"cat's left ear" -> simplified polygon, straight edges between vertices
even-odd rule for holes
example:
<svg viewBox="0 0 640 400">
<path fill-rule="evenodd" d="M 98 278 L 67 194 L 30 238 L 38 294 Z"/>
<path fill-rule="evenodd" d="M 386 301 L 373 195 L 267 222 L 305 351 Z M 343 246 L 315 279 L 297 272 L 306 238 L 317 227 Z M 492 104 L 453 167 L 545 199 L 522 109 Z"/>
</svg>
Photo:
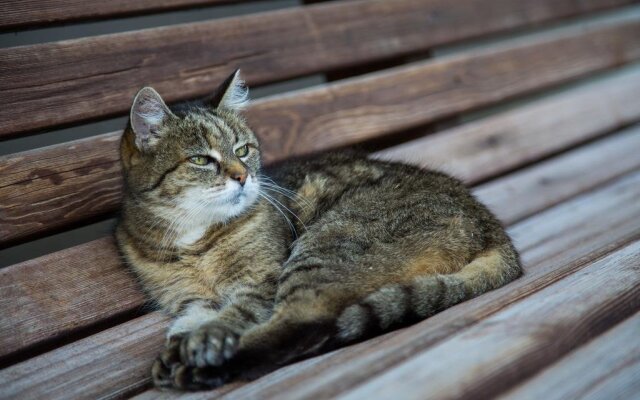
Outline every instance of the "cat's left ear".
<svg viewBox="0 0 640 400">
<path fill-rule="evenodd" d="M 238 69 L 225 80 L 218 88 L 214 95 L 210 100 L 209 103 L 212 108 L 224 108 L 236 111 L 241 111 L 247 106 L 249 99 L 249 91 L 240 75 L 240 70 Z"/>
</svg>

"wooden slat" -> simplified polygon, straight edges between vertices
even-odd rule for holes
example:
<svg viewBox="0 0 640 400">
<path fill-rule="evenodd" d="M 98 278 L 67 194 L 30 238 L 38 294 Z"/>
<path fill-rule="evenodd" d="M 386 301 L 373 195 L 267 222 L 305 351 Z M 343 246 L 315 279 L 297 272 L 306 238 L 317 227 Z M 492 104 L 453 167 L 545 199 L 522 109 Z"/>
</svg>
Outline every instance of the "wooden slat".
<svg viewBox="0 0 640 400">
<path fill-rule="evenodd" d="M 640 99 L 636 94 L 640 89 L 640 70 L 634 69 L 624 74 L 571 90 L 511 111 L 498 114 L 475 123 L 468 124 L 387 149 L 379 153 L 380 158 L 405 161 L 428 167 L 441 167 L 446 171 L 465 180 L 474 180 L 479 174 L 494 173 L 504 170 L 504 166 L 532 162 L 565 146 L 572 146 L 639 119 L 640 115 Z M 544 142 L 548 147 L 546 152 L 531 151 L 532 140 Z M 451 163 L 452 157 L 457 162 Z"/>
<path fill-rule="evenodd" d="M 40 398 L 55 399 L 96 399 L 108 394 L 109 398 L 116 398 L 148 383 L 149 379 L 149 355 L 155 353 L 162 346 L 167 320 L 159 313 L 152 313 L 123 324 L 38 357 L 39 363 L 27 362 L 2 371 L 2 385 L 0 389 L 0 397 L 4 399 L 35 399 Z M 72 369 L 64 367 L 71 364 L 76 366 Z M 103 382 L 102 386 L 95 387 L 97 382 Z"/>
<path fill-rule="evenodd" d="M 640 331 L 640 312 L 579 349 L 526 382 L 501 396 L 501 400 L 532 399 L 558 400 L 569 399 L 581 400 L 592 399 L 630 399 L 640 394 L 640 342 L 638 338 Z"/>
<path fill-rule="evenodd" d="M 440 314 L 422 323 L 379 339 L 346 349 L 284 369 L 230 393 L 235 398 L 300 398 L 301 388 L 319 389 L 330 391 L 340 388 L 343 377 L 347 382 L 355 374 L 385 369 L 384 362 L 398 361 L 423 348 L 428 338 L 437 335 L 442 339 L 464 328 L 580 268 L 584 262 L 608 253 L 611 247 L 638 235 L 637 231 L 630 233 L 629 220 L 640 216 L 640 205 L 633 209 L 620 207 L 640 194 L 640 172 L 632 177 L 562 205 L 546 213 L 535 216 L 524 223 L 547 227 L 522 237 L 519 244 L 528 249 L 530 244 L 554 238 L 555 234 L 566 234 L 569 241 L 559 246 L 547 246 L 552 261 L 540 263 L 538 255 L 530 260 L 527 249 L 522 253 L 527 267 L 524 277 L 504 288 Z M 136 351 L 137 362 L 130 365 L 117 361 L 118 374 L 100 379 L 97 373 L 110 367 L 113 357 L 120 359 L 121 346 L 125 343 L 127 348 L 135 348 L 138 342 L 150 336 L 147 332 L 142 339 L 129 334 L 130 325 L 124 328 L 116 327 L 80 342 L 81 348 L 87 343 L 96 342 L 105 343 L 104 348 L 87 353 L 85 359 L 94 359 L 93 365 L 83 365 L 83 374 L 95 378 L 82 384 L 83 396 L 96 398 L 124 392 L 127 387 L 136 392 L 140 386 L 141 370 L 148 373 L 148 366 L 158 350 L 144 346 L 144 353 Z M 34 398 L 45 392 L 48 398 L 64 398 L 75 383 L 67 379 L 79 370 L 74 357 L 63 357 L 75 351 L 76 344 L 71 344 L 8 368 L 0 372 L 0 382 L 6 383 L 6 390 L 18 397 L 27 393 Z M 317 382 L 314 377 L 322 378 L 339 370 L 340 374 L 330 386 Z M 332 393 L 311 393 L 307 398 L 332 398 Z M 375 364 L 369 364 L 367 358 L 380 355 L 380 351 L 387 353 Z M 130 324 L 143 324 L 156 317 L 150 314 Z M 567 233 L 583 229 L 584 235 L 571 240 L 572 236 Z M 571 215 L 571 224 L 557 218 L 560 213 Z M 150 399 L 160 396 L 160 392 L 152 391 L 146 394 Z M 156 325 L 157 335 L 162 335 L 165 325 Z M 350 357 L 344 358 L 344 354 L 353 356 L 354 351 L 362 361 Z M 33 370 L 47 371 L 47 374 L 31 374 Z M 572 262 L 579 257 L 585 258 L 579 263 Z M 593 220 L 593 224 L 584 224 L 583 220 Z M 212 393 L 203 393 L 199 397 L 209 397 Z M 607 213 L 611 214 L 610 220 L 603 217 Z M 143 367 L 141 359 L 147 360 Z M 517 230 L 522 223 L 512 228 Z M 597 237 L 606 233 L 606 238 Z M 369 346 L 364 352 L 362 346 Z"/>
<path fill-rule="evenodd" d="M 0 92 L 4 105 L 0 110 L 0 136 L 14 135 L 43 128 L 114 115 L 126 111 L 136 90 L 143 85 L 153 85 L 170 101 L 207 94 L 234 68 L 240 67 L 251 85 L 284 79 L 425 50 L 440 44 L 568 16 L 625 1 L 607 0 L 531 0 L 515 2 L 508 0 L 471 0 L 452 2 L 445 0 L 358 0 L 328 3 L 232 18 L 28 46 L 0 49 Z M 627 33 L 621 25 L 601 42 L 584 44 L 583 51 L 594 50 L 601 68 L 614 62 L 625 62 L 639 45 L 627 42 L 638 35 L 638 30 L 629 25 Z M 575 50 L 568 47 L 568 57 Z"/>
<path fill-rule="evenodd" d="M 234 3 L 238 3 L 242 0 L 138 0 L 134 1 L 122 0 L 101 1 L 97 0 L 3 0 L 0 4 L 0 30 L 16 29 L 46 25 L 54 23 L 101 19 L 112 17 L 119 17 L 138 14 L 172 10 L 198 6 L 216 5 Z"/>
<path fill-rule="evenodd" d="M 635 173 L 605 188 L 562 204 L 513 226 L 509 230 L 521 252 L 525 271 L 524 276 L 504 287 L 493 291 L 471 301 L 463 303 L 402 331 L 389 335 L 389 339 L 374 345 L 365 344 L 342 350 L 320 362 L 311 363 L 303 362 L 261 379 L 232 392 L 232 399 L 259 397 L 263 399 L 330 399 L 376 375 L 393 369 L 395 365 L 451 336 L 462 329 L 473 325 L 513 303 L 583 267 L 586 262 L 607 253 L 611 248 L 640 238 L 640 230 L 637 222 L 640 215 L 640 206 L 633 210 L 626 208 L 633 197 L 639 194 L 640 173 Z"/>
<path fill-rule="evenodd" d="M 0 281 L 2 285 L 0 300 L 0 356 L 4 356 L 18 349 L 46 340 L 55 338 L 80 327 L 86 327 L 95 322 L 140 309 L 144 302 L 144 298 L 133 277 L 124 270 L 112 238 L 104 238 L 87 244 L 63 250 L 41 258 L 32 260 L 0 270 Z"/>
<path fill-rule="evenodd" d="M 559 157 L 553 158 L 479 186 L 474 191 L 477 197 L 490 207 L 504 223 L 513 223 L 534 213 L 552 206 L 583 191 L 588 191 L 615 177 L 640 168 L 640 126 L 636 125 L 613 136 L 590 144 Z M 501 207 L 502 204 L 510 204 L 510 207 Z M 563 136 L 555 136 L 559 141 Z M 454 167 L 458 163 L 451 163 Z"/>
<path fill-rule="evenodd" d="M 47 232 L 52 232 L 63 227 L 103 215 L 114 210 L 120 204 L 121 198 L 122 181 L 119 157 L 119 135 L 103 135 L 95 138 L 79 140 L 63 144 L 25 152 L 6 157 L 0 157 L 0 242 L 8 243 Z"/>
<path fill-rule="evenodd" d="M 412 358 L 338 398 L 342 399 L 391 398 L 397 393 L 402 393 L 403 399 L 423 399 L 426 389 L 431 399 L 457 398 L 490 398 L 597 335 L 611 325 L 626 318 L 640 307 L 640 275 L 637 270 L 640 259 L 640 242 L 635 242 L 603 259 L 488 318 L 460 334 Z"/>
<path fill-rule="evenodd" d="M 92 242 L 20 264 L 0 272 L 4 274 L 3 281 L 11 282 L 17 293 L 13 297 L 6 296 L 0 314 L 12 316 L 0 319 L 0 356 L 63 334 L 106 317 L 105 313 L 115 314 L 129 312 L 140 306 L 142 299 L 137 293 L 135 285 L 122 270 L 112 241 L 106 239 Z M 633 168 L 639 161 L 633 150 L 637 147 L 637 128 L 578 151 L 589 156 L 597 167 L 603 164 L 602 168 L 590 169 L 579 177 L 583 159 L 570 153 L 541 165 L 541 172 L 535 167 L 518 174 L 518 179 L 502 178 L 503 185 L 487 185 L 479 188 L 480 197 L 493 207 L 500 216 L 511 222 L 519 216 L 532 214 L 546 207 L 615 177 Z M 552 118 L 546 112 L 530 119 L 531 124 L 517 124 L 521 130 L 500 129 L 494 125 L 499 131 L 516 135 L 520 132 L 529 138 L 527 147 L 529 156 L 534 158 L 560 149 L 565 132 L 574 132 L 573 126 L 561 118 Z M 569 118 L 591 136 L 612 128 L 606 121 L 614 121 L 600 116 L 588 125 L 578 116 L 582 115 L 580 106 L 576 105 L 577 114 L 564 114 L 565 108 L 560 109 L 564 118 Z M 465 177 L 468 183 L 473 183 L 506 171 L 519 164 L 519 160 L 512 160 L 510 164 L 504 164 L 500 170 L 485 169 L 481 163 L 471 170 L 476 172 Z M 41 308 L 41 302 L 33 300 L 29 293 L 38 291 L 42 285 L 49 289 L 41 295 L 66 299 L 65 307 L 60 310 Z M 452 134 L 451 139 L 457 146 L 449 146 L 451 156 L 445 169 L 455 169 L 457 164 L 466 162 L 461 150 L 472 137 L 462 139 Z M 624 104 L 627 97 L 608 97 L 600 86 L 592 87 L 593 93 L 577 90 L 570 97 L 576 99 L 593 96 L 600 97 L 610 105 Z M 555 140 L 551 141 L 542 135 L 536 135 L 536 121 L 545 121 L 547 117 L 556 120 L 562 129 L 549 128 L 556 132 Z M 86 275 L 90 276 L 94 286 L 109 288 L 112 281 L 119 282 L 117 291 L 103 293 L 97 298 L 87 287 Z M 507 153 L 503 148 L 519 143 L 506 134 L 493 151 Z M 58 158 L 43 159 L 43 165 L 55 165 L 55 160 L 67 160 L 63 150 Z M 544 201 L 526 197 L 530 193 L 539 193 L 545 191 Z M 619 86 L 632 88 L 631 81 L 620 75 Z M 86 262 L 94 254 L 104 254 L 99 263 Z M 48 284 L 48 282 L 59 282 L 60 271 L 66 271 L 63 284 Z M 424 157 L 429 158 L 434 154 L 426 150 Z M 88 185 L 88 193 L 97 191 Z M 523 200 L 511 203 L 511 197 Z M 57 303 L 51 302 L 48 307 L 55 307 Z M 471 125 L 484 124 L 482 120 Z M 68 293 L 74 293 L 74 297 L 69 297 Z M 600 151 L 597 144 L 603 144 Z M 122 274 L 118 278 L 112 274 Z M 57 318 L 49 318 L 52 313 Z"/>
<path fill-rule="evenodd" d="M 585 33 L 580 29 L 572 29 L 564 36 L 536 36 L 495 49 L 473 52 L 457 57 L 415 65 L 285 96 L 278 96 L 256 102 L 249 110 L 250 120 L 262 140 L 265 160 L 272 161 L 291 155 L 345 145 L 444 117 L 451 114 L 490 104 L 543 86 L 561 82 L 640 55 L 640 42 L 628 30 L 637 30 L 640 37 L 640 18 L 635 18 L 600 23 Z M 10 242 L 37 235 L 113 211 L 120 201 L 120 168 L 117 158 L 117 132 L 61 145 L 0 158 L 0 240 Z M 492 120 L 483 125 L 483 135 L 503 136 L 510 129 L 521 133 L 519 151 L 501 155 L 489 150 L 499 138 L 482 139 L 466 151 L 505 158 L 495 166 L 515 161 L 516 156 L 527 153 L 527 135 L 541 133 L 554 137 L 554 131 L 547 128 L 556 124 L 558 129 L 568 129 L 566 144 L 585 139 L 640 119 L 640 101 L 636 94 L 640 89 L 640 69 L 617 77 L 537 104 Z M 550 139 L 548 147 L 555 150 L 555 141 Z M 463 128 L 458 134 L 461 138 L 469 132 Z M 71 158 L 64 155 L 71 151 L 77 156 Z"/>
<path fill-rule="evenodd" d="M 249 119 L 262 139 L 262 145 L 268 156 L 272 154 L 296 155 L 360 142 L 403 130 L 456 114 L 492 104 L 629 62 L 640 59 L 640 44 L 636 39 L 640 34 L 640 7 L 625 15 L 562 30 L 562 32 L 531 35 L 487 48 L 472 50 L 459 55 L 421 62 L 384 71 L 314 89 L 257 101 L 248 111 Z"/>
</svg>

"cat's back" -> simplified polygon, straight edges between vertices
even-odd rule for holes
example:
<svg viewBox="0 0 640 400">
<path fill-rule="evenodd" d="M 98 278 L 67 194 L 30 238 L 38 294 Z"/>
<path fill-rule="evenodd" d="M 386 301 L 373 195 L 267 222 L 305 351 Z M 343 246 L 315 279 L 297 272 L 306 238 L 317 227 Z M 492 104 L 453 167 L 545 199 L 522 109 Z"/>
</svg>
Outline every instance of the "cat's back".
<svg viewBox="0 0 640 400">
<path fill-rule="evenodd" d="M 456 200 L 473 200 L 468 188 L 459 180 L 443 172 L 399 162 L 387 161 L 370 157 L 366 153 L 348 150 L 323 153 L 292 159 L 275 164 L 265 169 L 265 174 L 286 188 L 294 190 L 306 197 L 329 197 L 335 200 L 338 195 L 355 195 L 360 194 L 383 198 L 393 195 L 393 197 L 403 198 L 419 196 L 424 199 L 431 196 L 456 198 Z"/>
</svg>

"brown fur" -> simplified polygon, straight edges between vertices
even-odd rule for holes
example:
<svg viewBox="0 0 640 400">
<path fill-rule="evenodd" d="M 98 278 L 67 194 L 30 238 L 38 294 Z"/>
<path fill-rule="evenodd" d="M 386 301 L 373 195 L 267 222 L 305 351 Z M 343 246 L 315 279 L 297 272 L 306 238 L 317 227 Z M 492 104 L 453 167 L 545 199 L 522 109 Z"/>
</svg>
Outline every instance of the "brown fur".
<svg viewBox="0 0 640 400">
<path fill-rule="evenodd" d="M 511 281 L 521 274 L 518 256 L 499 222 L 460 182 L 444 174 L 401 164 L 372 160 L 358 153 L 336 152 L 282 163 L 261 172 L 258 141 L 239 114 L 224 105 L 236 75 L 213 97 L 217 103 L 183 106 L 166 115 L 161 124 L 145 132 L 146 125 L 132 120 L 139 128 L 129 126 L 124 134 L 121 150 L 127 190 L 117 237 L 121 251 L 151 297 L 162 308 L 176 317 L 166 348 L 152 367 L 156 386 L 189 389 L 215 387 L 235 377 L 253 377 L 291 361 L 346 344 L 410 323 Z M 225 188 L 234 173 L 243 172 L 262 183 L 262 192 L 271 198 L 259 197 L 228 220 L 210 223 L 194 243 L 181 243 L 171 216 L 189 190 Z M 189 156 L 214 150 L 223 158 L 215 165 L 204 168 L 192 165 Z M 219 205 L 205 207 L 194 216 L 175 218 L 195 222 L 224 207 Z M 241 158 L 234 155 L 234 145 L 251 144 L 250 156 Z"/>
</svg>

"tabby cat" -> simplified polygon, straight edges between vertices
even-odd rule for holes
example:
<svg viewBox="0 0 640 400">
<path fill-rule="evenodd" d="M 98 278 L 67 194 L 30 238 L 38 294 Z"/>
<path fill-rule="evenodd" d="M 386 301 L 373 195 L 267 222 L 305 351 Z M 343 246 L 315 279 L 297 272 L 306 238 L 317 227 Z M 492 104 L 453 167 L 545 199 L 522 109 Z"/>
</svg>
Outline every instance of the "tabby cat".
<svg viewBox="0 0 640 400">
<path fill-rule="evenodd" d="M 129 123 L 121 142 L 121 154 L 126 186 L 122 215 L 116 234 L 120 250 L 152 300 L 175 318 L 168 331 L 166 346 L 151 368 L 156 387 L 192 390 L 217 387 L 232 379 L 251 379 L 287 363 L 403 326 L 507 283 L 521 275 L 520 259 L 500 223 L 459 181 L 444 174 L 407 165 L 370 159 L 364 154 L 340 151 L 313 156 L 261 169 L 259 143 L 240 113 L 247 99 L 247 91 L 237 71 L 222 84 L 215 95 L 203 101 L 168 108 L 157 92 L 148 87 L 138 91 L 131 109 Z"/>
</svg>

